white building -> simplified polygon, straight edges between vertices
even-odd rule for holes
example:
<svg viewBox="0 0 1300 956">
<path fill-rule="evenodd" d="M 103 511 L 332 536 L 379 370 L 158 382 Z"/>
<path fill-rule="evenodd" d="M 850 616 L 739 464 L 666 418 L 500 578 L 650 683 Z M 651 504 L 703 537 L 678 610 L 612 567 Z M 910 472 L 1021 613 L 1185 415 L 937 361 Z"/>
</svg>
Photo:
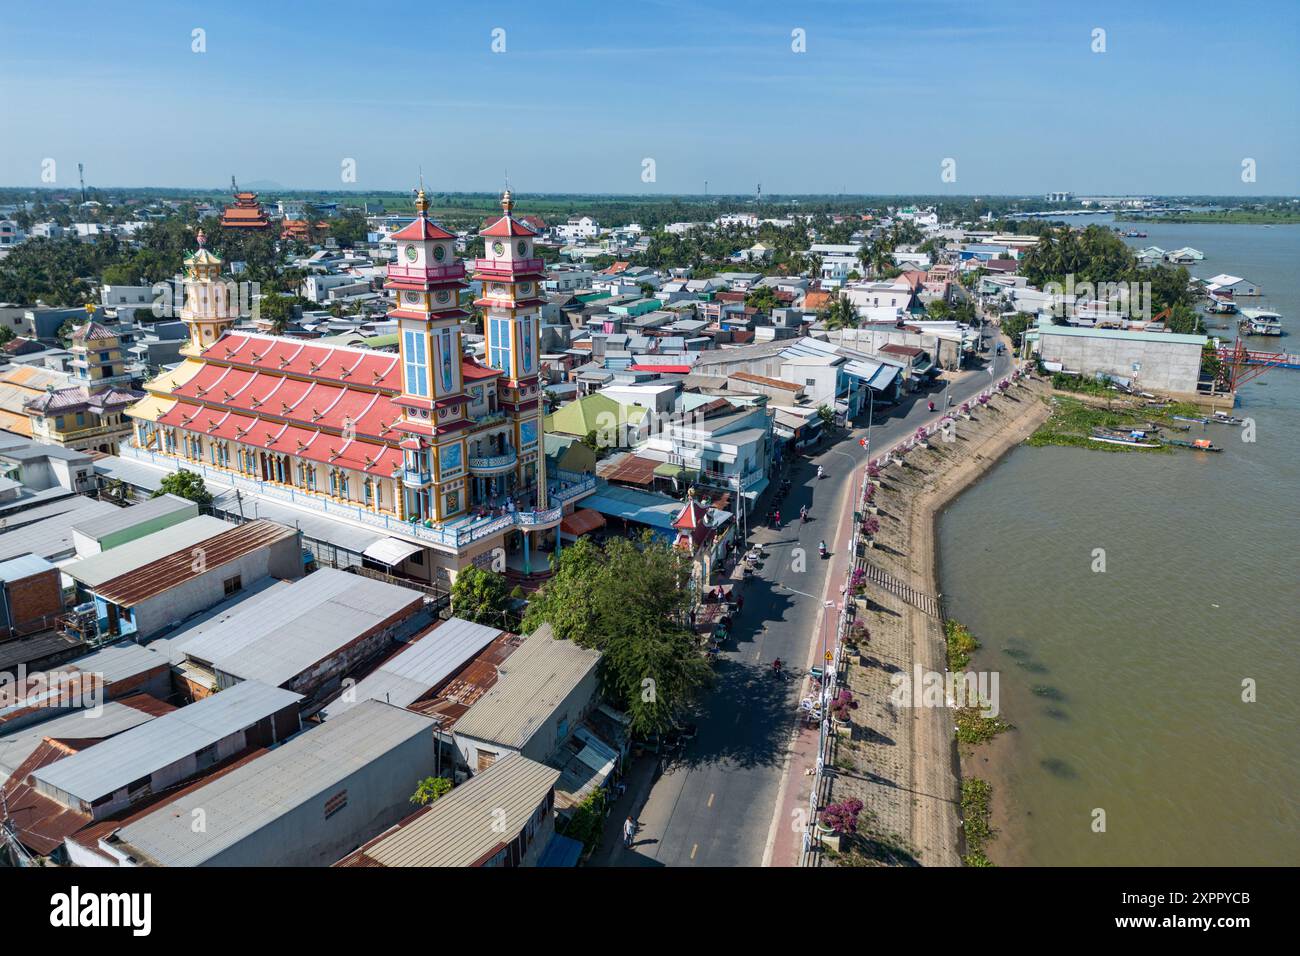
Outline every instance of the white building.
<svg viewBox="0 0 1300 956">
<path fill-rule="evenodd" d="M 569 219 L 566 223 L 556 225 L 553 230 L 557 236 L 569 241 L 585 240 L 594 238 L 600 234 L 600 223 L 590 216 L 583 216 Z"/>
</svg>

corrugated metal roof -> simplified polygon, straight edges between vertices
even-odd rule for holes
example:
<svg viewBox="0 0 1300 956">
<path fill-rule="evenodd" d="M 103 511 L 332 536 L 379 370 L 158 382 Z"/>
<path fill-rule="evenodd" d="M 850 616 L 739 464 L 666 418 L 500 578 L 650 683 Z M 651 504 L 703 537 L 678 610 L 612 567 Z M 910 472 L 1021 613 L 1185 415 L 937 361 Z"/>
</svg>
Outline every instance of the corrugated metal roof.
<svg viewBox="0 0 1300 956">
<path fill-rule="evenodd" d="M 572 642 L 554 639 L 550 624 L 543 624 L 502 664 L 500 680 L 484 696 L 474 703 L 456 725 L 454 733 L 520 750 L 568 695 L 596 666 L 601 656 L 599 651 L 580 647 Z"/>
<path fill-rule="evenodd" d="M 300 701 L 301 695 L 253 681 L 246 681 L 123 733 L 101 744 L 41 769 L 34 777 L 79 799 L 92 802 L 179 760 Z"/>
<path fill-rule="evenodd" d="M 105 702 L 101 711 L 83 710 L 73 712 L 50 710 L 51 718 L 35 725 L 29 725 L 0 737 L 0 785 L 22 762 L 27 759 L 45 737 L 76 739 L 110 737 L 154 719 L 154 715 L 117 701 Z"/>
<path fill-rule="evenodd" d="M 341 782 L 412 738 L 431 733 L 434 723 L 430 718 L 373 700 L 356 707 L 341 717 L 310 729 L 243 766 L 164 805 L 119 830 L 116 837 L 128 851 L 161 866 L 199 866 L 304 803 L 333 793 Z M 196 809 L 204 810 L 208 824 L 205 832 L 194 833 L 190 822 Z M 419 767 L 411 769 L 411 790 L 422 771 Z"/>
<path fill-rule="evenodd" d="M 50 570 L 55 567 L 51 562 L 37 555 L 27 554 L 0 563 L 0 581 L 9 582 L 18 581 Z"/>
<path fill-rule="evenodd" d="M 80 522 L 73 526 L 73 530 L 82 535 L 97 541 L 113 533 L 131 528 L 150 520 L 179 512 L 188 511 L 198 516 L 198 504 L 174 495 L 166 494 L 129 507 L 115 509 L 114 513 L 96 517 Z"/>
<path fill-rule="evenodd" d="M 73 553 L 72 526 L 92 518 L 117 512 L 116 507 L 97 500 L 78 495 L 5 516 L 4 530 L 0 530 L 0 561 L 29 553 L 55 560 Z"/>
<path fill-rule="evenodd" d="M 365 700 L 373 699 L 405 707 L 436 687 L 467 663 L 501 634 L 501 630 L 453 617 L 412 640 L 408 645 L 356 684 L 346 701 L 342 696 L 322 711 L 323 719 L 332 719 Z"/>
<path fill-rule="evenodd" d="M 320 569 L 248 609 L 237 611 L 183 648 L 186 657 L 211 663 L 215 668 L 244 679 L 260 681 L 274 686 L 286 682 L 407 607 L 416 611 L 424 599 L 420 592 L 337 569 Z"/>
<path fill-rule="evenodd" d="M 399 824 L 398 828 L 377 838 L 337 864 L 394 867 L 468 867 L 484 861 L 485 857 L 520 833 L 559 777 L 559 771 L 516 754 L 510 754 Z"/>
<path fill-rule="evenodd" d="M 198 547 L 183 547 L 165 557 L 103 582 L 91 590 L 104 599 L 120 606 L 130 607 L 169 591 L 179 584 L 218 569 L 240 558 L 297 536 L 295 529 L 272 522 L 259 520 L 237 525 L 223 524 L 227 530 L 201 542 Z M 108 554 L 116 554 L 118 549 L 112 549 Z"/>
<path fill-rule="evenodd" d="M 82 559 L 64 566 L 63 571 L 86 588 L 93 589 L 107 582 L 230 530 L 231 525 L 215 517 L 201 515 L 105 552 Z"/>
</svg>

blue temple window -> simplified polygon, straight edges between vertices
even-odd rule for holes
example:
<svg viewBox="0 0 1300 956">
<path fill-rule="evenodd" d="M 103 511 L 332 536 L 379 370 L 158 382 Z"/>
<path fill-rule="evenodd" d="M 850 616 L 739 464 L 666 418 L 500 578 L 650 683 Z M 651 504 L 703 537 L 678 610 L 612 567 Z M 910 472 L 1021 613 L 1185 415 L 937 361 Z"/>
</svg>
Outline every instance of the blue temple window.
<svg viewBox="0 0 1300 956">
<path fill-rule="evenodd" d="M 425 338 L 422 332 L 408 329 L 405 333 L 405 347 L 404 351 L 406 392 L 411 395 L 428 398 L 428 363 Z"/>
<path fill-rule="evenodd" d="M 492 334 L 489 363 L 492 367 L 509 372 L 510 368 L 510 329 L 508 319 L 492 318 L 491 323 Z"/>
</svg>

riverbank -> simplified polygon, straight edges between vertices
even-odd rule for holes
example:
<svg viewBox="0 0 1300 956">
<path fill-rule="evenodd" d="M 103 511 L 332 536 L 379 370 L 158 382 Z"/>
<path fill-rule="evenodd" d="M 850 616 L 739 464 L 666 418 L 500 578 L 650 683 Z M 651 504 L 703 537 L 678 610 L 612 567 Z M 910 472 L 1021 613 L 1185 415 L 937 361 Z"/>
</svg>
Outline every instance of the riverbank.
<svg viewBox="0 0 1300 956">
<path fill-rule="evenodd" d="M 871 501 L 862 506 L 879 525 L 872 546 L 865 549 L 855 591 L 857 639 L 844 655 L 841 683 L 853 696 L 847 723 L 840 725 L 832 757 L 834 771 L 829 802 L 862 801 L 859 835 L 843 853 L 826 855 L 826 863 L 838 865 L 909 865 L 954 866 L 962 863 L 960 768 L 951 710 L 944 706 L 914 706 L 902 690 L 915 673 L 944 675 L 946 668 L 946 647 L 937 588 L 936 517 L 944 505 L 980 478 L 997 460 L 1033 433 L 1048 416 L 1047 387 L 1042 381 L 1028 381 L 955 418 L 950 435 L 935 437 L 906 453 L 905 463 L 885 466 Z"/>
</svg>

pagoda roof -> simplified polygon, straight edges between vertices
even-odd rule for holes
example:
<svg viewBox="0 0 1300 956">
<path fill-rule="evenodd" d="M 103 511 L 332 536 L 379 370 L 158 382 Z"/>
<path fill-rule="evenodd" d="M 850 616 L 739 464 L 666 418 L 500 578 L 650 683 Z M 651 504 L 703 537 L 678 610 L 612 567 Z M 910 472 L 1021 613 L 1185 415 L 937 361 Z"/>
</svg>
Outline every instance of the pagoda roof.
<svg viewBox="0 0 1300 956">
<path fill-rule="evenodd" d="M 509 214 L 505 214 L 480 232 L 481 236 L 494 238 L 505 237 L 534 237 L 537 233 L 527 225 Z"/>
<path fill-rule="evenodd" d="M 405 437 L 402 426 L 400 355 L 257 333 L 228 333 L 193 360 L 200 368 L 184 381 L 164 380 L 163 391 L 177 403 L 157 418 L 157 423 L 376 475 L 390 476 L 401 463 L 399 444 Z M 500 373 L 463 358 L 463 374 L 466 379 L 484 379 Z"/>
<path fill-rule="evenodd" d="M 438 240 L 455 239 L 454 234 L 447 231 L 422 214 L 390 237 L 394 240 Z"/>
</svg>

